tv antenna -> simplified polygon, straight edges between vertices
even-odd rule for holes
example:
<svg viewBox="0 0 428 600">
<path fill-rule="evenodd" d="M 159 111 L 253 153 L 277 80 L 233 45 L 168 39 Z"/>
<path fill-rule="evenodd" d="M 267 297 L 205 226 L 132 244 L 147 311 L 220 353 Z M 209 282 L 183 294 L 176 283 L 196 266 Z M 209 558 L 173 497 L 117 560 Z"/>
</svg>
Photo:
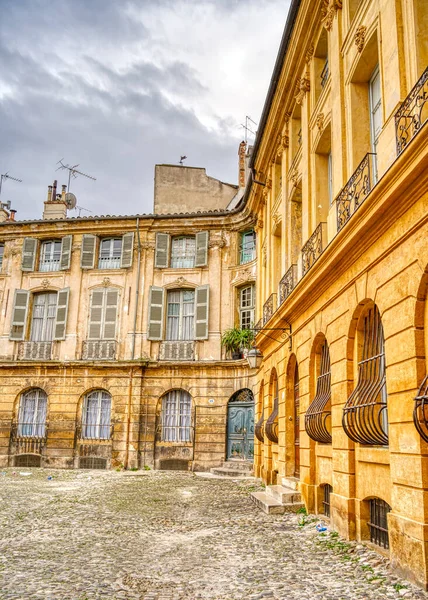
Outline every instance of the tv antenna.
<svg viewBox="0 0 428 600">
<path fill-rule="evenodd" d="M 71 177 L 76 178 L 80 175 L 90 179 L 96 181 L 96 178 L 77 169 L 79 164 L 72 166 L 68 164 L 64 164 L 63 161 L 65 159 L 61 159 L 56 163 L 60 165 L 56 170 L 67 170 L 69 171 L 67 191 L 70 192 L 70 185 Z"/>
<path fill-rule="evenodd" d="M 245 141 L 247 144 L 248 132 L 249 132 L 254 136 L 256 136 L 256 132 L 255 132 L 250 128 L 249 123 L 251 123 L 257 127 L 259 125 L 253 120 L 252 120 L 250 116 L 246 115 L 245 120 L 245 125 L 241 123 L 241 127 L 243 127 L 245 131 Z"/>
<path fill-rule="evenodd" d="M 187 156 L 184 155 L 180 157 L 179 165 L 180 164 L 182 166 L 183 166 L 183 162 L 186 158 L 187 160 Z"/>
<path fill-rule="evenodd" d="M 14 177 L 8 174 L 8 172 L 4 173 L 6 174 L 1 174 L 0 177 L 0 196 L 3 182 L 3 180 L 9 179 L 18 182 L 22 182 L 22 180 Z"/>
</svg>

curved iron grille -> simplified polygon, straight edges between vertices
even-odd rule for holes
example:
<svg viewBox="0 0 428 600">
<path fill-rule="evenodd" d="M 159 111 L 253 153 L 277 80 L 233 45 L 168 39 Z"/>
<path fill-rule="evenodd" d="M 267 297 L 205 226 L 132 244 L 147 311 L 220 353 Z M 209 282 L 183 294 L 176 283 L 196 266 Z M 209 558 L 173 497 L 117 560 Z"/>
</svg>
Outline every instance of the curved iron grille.
<svg viewBox="0 0 428 600">
<path fill-rule="evenodd" d="M 370 309 L 364 321 L 364 337 L 362 359 L 358 364 L 358 383 L 344 406 L 342 422 L 346 435 L 355 442 L 365 445 L 388 445 L 388 439 L 387 400 L 383 330 L 378 309 L 375 307 Z"/>
<path fill-rule="evenodd" d="M 266 436 L 270 441 L 274 443 L 278 443 L 278 398 L 277 393 L 274 399 L 274 404 L 272 412 L 268 418 L 266 422 L 265 429 Z"/>
<path fill-rule="evenodd" d="M 415 404 L 413 414 L 413 420 L 416 428 L 418 432 L 425 441 L 428 442 L 428 374 L 423 381 L 415 398 Z"/>
<path fill-rule="evenodd" d="M 255 428 L 255 435 L 258 440 L 262 443 L 264 442 L 264 412 L 262 412 L 262 414 L 258 422 L 256 423 Z"/>
<path fill-rule="evenodd" d="M 314 441 L 322 443 L 331 443 L 331 424 L 330 420 L 331 414 L 331 383 L 330 360 L 329 351 L 327 342 L 324 342 L 321 352 L 321 367 L 320 374 L 317 380 L 317 385 L 316 394 L 305 415 L 305 428 L 307 433 Z"/>
</svg>

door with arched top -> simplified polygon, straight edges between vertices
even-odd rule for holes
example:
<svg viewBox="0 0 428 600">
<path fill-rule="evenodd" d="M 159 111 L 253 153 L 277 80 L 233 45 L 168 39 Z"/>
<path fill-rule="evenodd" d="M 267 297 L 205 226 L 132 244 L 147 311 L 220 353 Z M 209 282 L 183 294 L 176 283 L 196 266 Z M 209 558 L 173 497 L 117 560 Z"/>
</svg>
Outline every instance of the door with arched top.
<svg viewBox="0 0 428 600">
<path fill-rule="evenodd" d="M 253 461 L 254 457 L 254 398 L 250 389 L 243 389 L 235 393 L 230 399 L 228 405 L 227 432 L 227 459 L 237 459 Z"/>
</svg>

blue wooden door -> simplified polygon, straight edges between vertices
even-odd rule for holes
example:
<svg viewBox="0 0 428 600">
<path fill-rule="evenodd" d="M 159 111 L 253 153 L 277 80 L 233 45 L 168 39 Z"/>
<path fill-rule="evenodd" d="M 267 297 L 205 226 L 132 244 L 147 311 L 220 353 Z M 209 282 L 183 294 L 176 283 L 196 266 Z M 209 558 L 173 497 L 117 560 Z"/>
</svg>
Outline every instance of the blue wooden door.
<svg viewBox="0 0 428 600">
<path fill-rule="evenodd" d="M 228 404 L 227 443 L 227 458 L 239 458 L 245 460 L 253 460 L 254 456 L 254 403 L 241 403 L 237 402 Z"/>
</svg>

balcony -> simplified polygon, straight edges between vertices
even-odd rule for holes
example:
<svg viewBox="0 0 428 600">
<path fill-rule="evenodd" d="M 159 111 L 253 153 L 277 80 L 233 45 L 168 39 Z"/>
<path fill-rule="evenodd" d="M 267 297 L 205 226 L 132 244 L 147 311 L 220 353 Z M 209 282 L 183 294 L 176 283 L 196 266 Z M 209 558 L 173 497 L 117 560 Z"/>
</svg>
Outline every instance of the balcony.
<svg viewBox="0 0 428 600">
<path fill-rule="evenodd" d="M 160 343 L 159 354 L 159 360 L 172 361 L 191 361 L 195 360 L 195 341 L 165 341 Z"/>
<path fill-rule="evenodd" d="M 297 265 L 293 264 L 287 271 L 280 281 L 279 284 L 279 305 L 281 305 L 289 295 L 296 285 L 297 283 Z"/>
<path fill-rule="evenodd" d="M 398 156 L 403 151 L 418 132 L 428 120 L 428 108 L 425 108 L 428 98 L 428 66 L 418 81 L 402 104 L 400 108 L 395 115 L 396 144 Z"/>
<path fill-rule="evenodd" d="M 82 360 L 116 360 L 117 344 L 117 340 L 87 340 L 82 342 Z"/>
<path fill-rule="evenodd" d="M 277 306 L 277 295 L 276 293 L 272 293 L 264 304 L 263 307 L 263 324 L 266 324 L 270 319 L 273 315 L 276 310 Z"/>
<path fill-rule="evenodd" d="M 343 227 L 352 215 L 367 197 L 372 189 L 375 182 L 374 177 L 376 170 L 375 164 L 376 160 L 376 154 L 372 153 L 367 153 L 351 177 L 341 191 L 335 200 L 336 204 L 337 220 L 337 232 Z"/>
<path fill-rule="evenodd" d="M 18 350 L 18 360 L 29 360 L 33 361 L 44 360 L 52 360 L 53 342 L 45 342 L 25 341 L 19 343 Z"/>
<path fill-rule="evenodd" d="M 326 222 L 321 222 L 316 228 L 311 236 L 303 247 L 302 250 L 302 277 L 306 274 L 323 252 L 327 238 L 326 231 Z"/>
</svg>

